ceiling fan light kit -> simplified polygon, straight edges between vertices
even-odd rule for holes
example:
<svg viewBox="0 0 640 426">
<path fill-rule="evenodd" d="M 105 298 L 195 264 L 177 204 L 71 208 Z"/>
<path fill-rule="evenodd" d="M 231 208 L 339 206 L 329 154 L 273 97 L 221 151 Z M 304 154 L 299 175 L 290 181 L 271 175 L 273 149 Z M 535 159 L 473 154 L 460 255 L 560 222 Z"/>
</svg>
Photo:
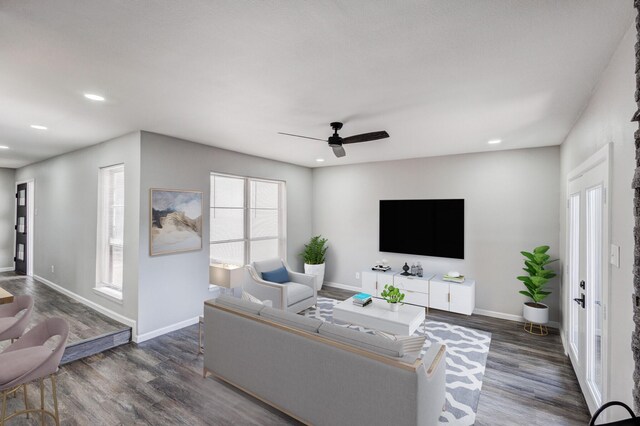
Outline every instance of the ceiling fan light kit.
<svg viewBox="0 0 640 426">
<path fill-rule="evenodd" d="M 346 155 L 343 145 L 345 144 L 365 142 L 388 138 L 389 134 L 385 131 L 380 131 L 361 134 L 343 138 L 337 132 L 342 129 L 344 123 L 338 122 L 332 122 L 330 125 L 334 132 L 326 141 L 333 151 L 335 156 L 339 158 Z M 290 136 L 323 141 L 323 139 L 321 139 L 305 136 L 281 132 L 279 134 Z"/>
</svg>

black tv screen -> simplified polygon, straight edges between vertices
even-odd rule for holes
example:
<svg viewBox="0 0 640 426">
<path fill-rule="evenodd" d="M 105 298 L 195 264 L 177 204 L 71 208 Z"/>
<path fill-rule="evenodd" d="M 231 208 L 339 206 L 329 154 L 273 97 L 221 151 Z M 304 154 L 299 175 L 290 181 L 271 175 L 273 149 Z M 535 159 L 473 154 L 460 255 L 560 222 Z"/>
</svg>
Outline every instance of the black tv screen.
<svg viewBox="0 0 640 426">
<path fill-rule="evenodd" d="M 380 200 L 379 223 L 379 251 L 388 252 L 419 255 L 449 258 L 464 259 L 464 199 L 444 199 L 440 200 Z"/>
</svg>

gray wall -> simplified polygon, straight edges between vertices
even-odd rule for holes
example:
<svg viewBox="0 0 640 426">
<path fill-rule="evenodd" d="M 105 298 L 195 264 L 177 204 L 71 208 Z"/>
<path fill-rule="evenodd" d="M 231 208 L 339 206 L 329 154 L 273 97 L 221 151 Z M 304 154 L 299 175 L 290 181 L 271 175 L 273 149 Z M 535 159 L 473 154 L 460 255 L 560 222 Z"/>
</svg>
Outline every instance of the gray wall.
<svg viewBox="0 0 640 426">
<path fill-rule="evenodd" d="M 441 273 L 456 270 L 476 280 L 476 308 L 520 316 L 525 298 L 517 292 L 522 289 L 515 277 L 520 275 L 522 264 L 520 251 L 544 244 L 550 244 L 552 256 L 558 256 L 559 147 L 544 148 L 425 158 L 314 169 L 314 234 L 321 234 L 329 239 L 326 281 L 355 286 L 361 286 L 354 273 L 369 268 L 377 260 L 384 257 L 390 260 L 392 266 L 398 268 L 405 262 L 421 261 L 426 271 Z M 378 202 L 382 199 L 411 199 L 465 198 L 465 260 L 458 260 L 378 252 Z M 548 299 L 551 320 L 558 319 L 558 292 L 555 281 L 552 286 L 554 292 Z M 411 232 L 411 227 L 421 224 L 407 224 L 407 232 Z"/>
<path fill-rule="evenodd" d="M 17 181 L 35 179 L 34 275 L 44 278 L 70 291 L 132 320 L 137 319 L 138 250 L 126 248 L 138 247 L 138 227 L 140 191 L 139 187 L 140 167 L 140 133 L 136 132 L 121 137 L 18 169 L 15 176 Z M 93 292 L 96 282 L 96 254 L 98 190 L 99 168 L 119 163 L 125 163 L 125 257 L 124 262 L 123 303 L 117 303 Z M 51 272 L 51 265 L 55 266 L 55 272 Z"/>
<path fill-rule="evenodd" d="M 9 268 L 13 268 L 14 264 L 13 260 L 14 254 L 15 195 L 16 190 L 15 185 L 16 182 L 14 169 L 0 168 L 0 269 Z"/>
<path fill-rule="evenodd" d="M 300 270 L 302 266 L 297 254 L 311 235 L 312 225 L 312 171 L 307 168 L 238 153 L 148 132 L 142 132 L 141 150 L 140 227 L 140 281 L 138 334 L 149 333 L 164 327 L 194 318 L 202 314 L 202 302 L 212 296 L 208 289 L 209 248 L 207 243 L 209 232 L 209 178 L 212 171 L 248 176 L 282 180 L 286 181 L 287 195 L 287 234 L 288 260 L 293 268 Z M 149 257 L 149 192 L 151 188 L 185 189 L 202 191 L 204 195 L 203 249 L 198 251 Z"/>
<path fill-rule="evenodd" d="M 561 147 L 561 176 L 562 198 L 560 214 L 561 222 L 561 253 L 564 258 L 566 223 L 566 182 L 567 174 L 606 144 L 613 141 L 613 160 L 611 166 L 611 179 L 608 197 L 610 201 L 610 241 L 621 247 L 620 268 L 611 267 L 609 302 L 609 329 L 607 334 L 610 340 L 610 389 L 609 400 L 621 400 L 632 406 L 632 382 L 633 362 L 631 348 L 631 339 L 633 328 L 631 296 L 633 292 L 632 277 L 633 257 L 633 193 L 631 186 L 635 165 L 634 132 L 638 126 L 629 121 L 636 109 L 634 101 L 635 84 L 634 71 L 635 67 L 634 58 L 635 26 L 631 25 L 612 59 L 588 105 Z"/>
</svg>

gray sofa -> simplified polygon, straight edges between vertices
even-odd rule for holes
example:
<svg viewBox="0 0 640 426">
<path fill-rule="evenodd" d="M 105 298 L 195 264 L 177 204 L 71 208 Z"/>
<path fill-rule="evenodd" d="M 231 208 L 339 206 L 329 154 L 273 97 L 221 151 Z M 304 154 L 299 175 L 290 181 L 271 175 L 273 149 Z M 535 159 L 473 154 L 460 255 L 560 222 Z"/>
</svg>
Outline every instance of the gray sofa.
<svg viewBox="0 0 640 426">
<path fill-rule="evenodd" d="M 243 289 L 258 298 L 264 300 L 272 300 L 274 308 L 297 313 L 317 304 L 317 294 L 315 282 L 316 278 L 315 276 L 292 271 L 284 260 L 276 258 L 267 260 L 255 262 L 247 266 L 249 276 L 243 281 Z M 282 284 L 266 281 L 262 279 L 262 273 L 277 269 L 284 266 L 287 270 L 291 281 Z"/>
<path fill-rule="evenodd" d="M 426 426 L 437 425 L 445 400 L 445 347 L 434 343 L 421 359 L 418 353 L 405 353 L 401 343 L 303 316 L 230 297 L 223 297 L 205 302 L 205 335 L 204 376 L 210 374 L 256 397 L 306 424 L 320 425 L 369 425 Z"/>
</svg>

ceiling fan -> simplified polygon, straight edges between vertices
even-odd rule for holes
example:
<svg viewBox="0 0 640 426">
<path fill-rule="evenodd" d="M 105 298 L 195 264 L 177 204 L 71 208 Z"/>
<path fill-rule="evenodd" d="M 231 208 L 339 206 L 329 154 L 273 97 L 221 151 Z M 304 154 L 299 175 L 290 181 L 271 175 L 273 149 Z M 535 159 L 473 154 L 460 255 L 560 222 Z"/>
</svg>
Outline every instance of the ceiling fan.
<svg viewBox="0 0 640 426">
<path fill-rule="evenodd" d="M 335 132 L 326 141 L 333 150 L 336 157 L 340 158 L 346 155 L 343 145 L 347 144 L 365 142 L 388 138 L 389 134 L 385 131 L 380 131 L 361 134 L 342 138 L 337 132 L 343 127 L 343 123 L 339 122 L 333 122 L 329 124 Z M 279 134 L 303 138 L 324 141 L 326 140 L 317 138 L 298 135 L 288 133 L 278 132 Z"/>
</svg>

